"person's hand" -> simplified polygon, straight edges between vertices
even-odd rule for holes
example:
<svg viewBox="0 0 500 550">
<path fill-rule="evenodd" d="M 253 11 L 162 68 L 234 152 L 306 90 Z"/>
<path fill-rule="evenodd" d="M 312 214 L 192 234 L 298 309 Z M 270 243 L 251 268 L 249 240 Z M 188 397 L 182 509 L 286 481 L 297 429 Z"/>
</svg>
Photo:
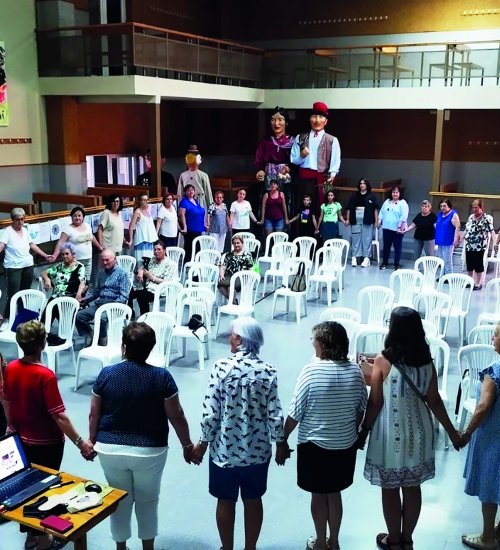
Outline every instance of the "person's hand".
<svg viewBox="0 0 500 550">
<path fill-rule="evenodd" d="M 44 283 L 44 288 L 47 292 L 48 291 L 52 289 L 52 285 L 50 280 Z"/>
<path fill-rule="evenodd" d="M 467 445 L 468 441 L 464 441 L 464 436 L 465 432 L 463 433 L 458 432 L 455 428 L 453 431 L 449 433 L 448 434 L 449 437 L 455 450 L 459 451 L 459 450 Z"/>
<path fill-rule="evenodd" d="M 300 155 L 302 158 L 306 158 L 309 154 L 309 149 L 306 147 L 305 147 L 300 151 Z"/>
<path fill-rule="evenodd" d="M 55 256 L 51 254 L 52 255 L 47 255 L 46 260 L 47 261 L 50 263 L 54 263 L 56 259 L 56 257 Z"/>
<path fill-rule="evenodd" d="M 79 446 L 80 451 L 82 456 L 85 460 L 92 461 L 94 461 L 93 460 L 97 454 L 94 450 L 93 443 L 89 440 L 83 440 Z"/>
<path fill-rule="evenodd" d="M 201 464 L 203 460 L 204 455 L 207 449 L 206 445 L 202 443 L 199 443 L 195 445 L 190 449 L 190 462 L 197 465 Z"/>
<path fill-rule="evenodd" d="M 350 224 L 350 223 L 348 219 L 346 219 L 344 220 L 344 224 L 347 228 Z"/>
<path fill-rule="evenodd" d="M 279 465 L 285 465 L 286 460 L 290 458 L 293 451 L 289 446 L 287 442 L 277 445 L 276 444 L 275 462 Z"/>
<path fill-rule="evenodd" d="M 319 229 L 316 229 L 314 233 L 317 234 L 319 234 Z"/>
<path fill-rule="evenodd" d="M 265 172 L 263 170 L 259 170 L 256 174 L 256 177 L 257 181 L 261 182 L 264 181 L 265 177 Z"/>
<path fill-rule="evenodd" d="M 330 183 L 330 184 L 334 182 L 335 177 L 334 175 L 330 175 L 325 179 L 325 183 Z"/>
</svg>

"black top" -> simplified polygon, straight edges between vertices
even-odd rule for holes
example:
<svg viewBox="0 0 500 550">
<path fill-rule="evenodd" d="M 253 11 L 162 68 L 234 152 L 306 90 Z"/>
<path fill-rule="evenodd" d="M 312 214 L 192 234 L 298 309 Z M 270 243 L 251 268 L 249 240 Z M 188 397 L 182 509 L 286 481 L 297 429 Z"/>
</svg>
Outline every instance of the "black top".
<svg viewBox="0 0 500 550">
<path fill-rule="evenodd" d="M 423 241 L 432 240 L 435 238 L 435 225 L 437 218 L 435 214 L 432 212 L 426 216 L 424 216 L 420 213 L 415 216 L 412 221 L 416 227 L 414 237 L 414 239 Z"/>
<path fill-rule="evenodd" d="M 356 225 L 356 207 L 365 207 L 363 221 L 364 224 L 371 225 L 375 223 L 375 210 L 379 210 L 380 206 L 374 193 L 368 192 L 362 195 L 359 191 L 354 193 L 350 198 L 346 208 L 349 212 L 349 221 L 350 225 Z"/>
<path fill-rule="evenodd" d="M 297 221 L 298 225 L 297 230 L 299 236 L 305 236 L 314 237 L 315 229 L 313 222 L 314 209 L 311 204 L 307 209 L 303 204 L 299 210 L 298 210 L 296 215 L 300 216 Z"/>
</svg>

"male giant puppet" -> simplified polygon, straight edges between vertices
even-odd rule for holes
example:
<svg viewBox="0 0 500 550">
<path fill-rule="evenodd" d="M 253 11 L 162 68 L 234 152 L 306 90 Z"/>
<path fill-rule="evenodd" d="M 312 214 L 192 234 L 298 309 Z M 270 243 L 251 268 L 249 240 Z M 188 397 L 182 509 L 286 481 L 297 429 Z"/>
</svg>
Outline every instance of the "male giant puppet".
<svg viewBox="0 0 500 550">
<path fill-rule="evenodd" d="M 298 176 L 296 181 L 297 199 L 297 204 L 300 204 L 304 194 L 308 194 L 313 198 L 317 210 L 323 202 L 324 194 L 323 188 L 325 184 L 332 186 L 340 167 L 341 155 L 339 142 L 337 138 L 325 132 L 324 128 L 327 124 L 329 115 L 327 105 L 322 102 L 315 102 L 310 115 L 311 131 L 304 133 L 298 134 L 294 140 L 291 152 L 291 162 L 299 167 Z"/>
</svg>

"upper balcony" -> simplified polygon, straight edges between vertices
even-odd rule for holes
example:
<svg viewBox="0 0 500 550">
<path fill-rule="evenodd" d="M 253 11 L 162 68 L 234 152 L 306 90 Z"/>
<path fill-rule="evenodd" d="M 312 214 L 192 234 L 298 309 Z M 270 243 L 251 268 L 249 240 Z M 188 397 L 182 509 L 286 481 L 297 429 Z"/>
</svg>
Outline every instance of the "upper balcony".
<svg viewBox="0 0 500 550">
<path fill-rule="evenodd" d="M 310 97 L 317 97 L 317 90 L 321 88 L 323 97 L 348 98 L 355 101 L 367 97 L 367 90 L 392 88 L 394 92 L 377 92 L 369 97 L 385 97 L 388 108 L 395 108 L 393 97 L 416 98 L 427 98 L 428 102 L 421 107 L 439 107 L 431 102 L 437 97 L 463 97 L 468 106 L 474 101 L 477 107 L 498 108 L 494 100 L 485 106 L 481 96 L 497 98 L 500 78 L 500 42 L 401 44 L 306 49 L 265 50 L 228 41 L 212 39 L 134 23 L 52 29 L 37 32 L 39 72 L 42 93 L 82 95 L 154 95 L 160 97 L 238 101 L 274 106 L 277 98 L 288 98 L 288 105 L 298 107 L 303 103 L 310 106 Z M 54 78 L 91 77 L 131 77 L 106 90 L 101 81 L 99 87 L 89 86 L 86 80 L 78 79 L 78 85 L 72 86 L 67 79 L 64 88 Z M 225 89 L 221 94 L 206 91 L 215 86 Z M 139 79 L 150 77 L 141 87 Z M 473 98 L 468 90 L 476 87 Z M 450 87 L 456 88 L 450 95 Z"/>
</svg>

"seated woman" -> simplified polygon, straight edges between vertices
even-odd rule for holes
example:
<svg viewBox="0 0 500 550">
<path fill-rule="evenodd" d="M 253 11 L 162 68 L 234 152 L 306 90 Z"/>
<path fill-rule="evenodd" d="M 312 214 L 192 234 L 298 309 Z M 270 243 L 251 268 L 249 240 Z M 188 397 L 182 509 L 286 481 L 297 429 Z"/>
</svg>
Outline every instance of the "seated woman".
<svg viewBox="0 0 500 550">
<path fill-rule="evenodd" d="M 237 234 L 232 237 L 231 241 L 233 246 L 233 250 L 226 254 L 222 264 L 219 269 L 219 278 L 218 289 L 225 298 L 229 298 L 230 279 L 233 274 L 239 271 L 252 269 L 254 262 L 251 254 L 244 251 L 244 245 L 243 238 Z M 237 287 L 236 290 L 239 291 L 241 287 Z"/>
<path fill-rule="evenodd" d="M 141 315 L 149 311 L 149 305 L 154 299 L 154 294 L 156 289 L 160 283 L 176 279 L 177 271 L 175 264 L 171 260 L 166 257 L 165 244 L 163 241 L 155 241 L 153 249 L 153 258 L 150 259 L 147 266 L 141 266 L 138 271 L 137 275 L 137 279 L 144 287 L 137 289 L 132 289 L 129 299 L 129 305 L 131 308 L 135 297 L 138 303 Z"/>
</svg>

